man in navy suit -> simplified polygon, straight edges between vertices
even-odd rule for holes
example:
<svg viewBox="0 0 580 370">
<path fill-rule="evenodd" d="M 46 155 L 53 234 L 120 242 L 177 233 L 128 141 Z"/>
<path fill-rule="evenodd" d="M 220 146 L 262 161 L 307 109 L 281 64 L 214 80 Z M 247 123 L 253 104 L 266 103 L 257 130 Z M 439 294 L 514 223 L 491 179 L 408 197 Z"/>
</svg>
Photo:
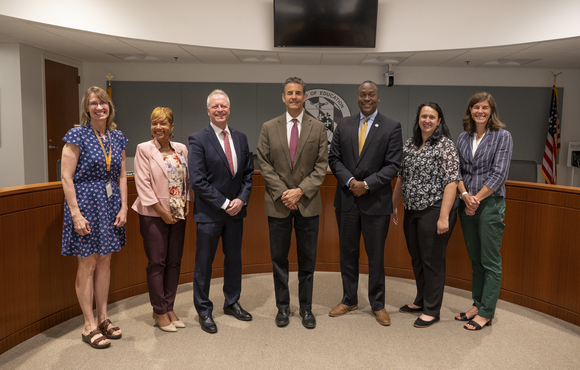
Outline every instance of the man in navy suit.
<svg viewBox="0 0 580 370">
<path fill-rule="evenodd" d="M 360 244 L 361 231 L 369 263 L 369 274 L 368 295 L 372 311 L 378 323 L 386 326 L 390 325 L 390 318 L 384 307 L 385 298 L 384 250 L 392 209 L 392 194 L 391 181 L 397 174 L 401 165 L 403 143 L 400 123 L 393 120 L 379 113 L 377 107 L 380 100 L 378 88 L 373 81 L 364 81 L 358 89 L 358 102 L 360 113 L 340 120 L 334 132 L 329 157 L 330 168 L 338 180 L 334 203 L 339 232 L 340 246 L 340 263 L 343 286 L 343 297 L 341 302 L 330 311 L 329 315 L 333 317 L 341 316 L 358 308 L 357 292 L 358 288 Z"/>
<path fill-rule="evenodd" d="M 212 266 L 219 240 L 222 237 L 224 257 L 224 313 L 243 321 L 250 321 L 253 317 L 238 303 L 241 292 L 241 274 L 242 270 L 241 255 L 243 228 L 243 219 L 246 215 L 246 206 L 249 200 L 252 184 L 253 167 L 250 156 L 246 135 L 227 126 L 230 112 L 230 103 L 227 94 L 221 90 L 214 90 L 207 98 L 207 111 L 210 118 L 210 124 L 201 130 L 189 136 L 189 147 L 188 162 L 191 186 L 195 193 L 193 220 L 197 223 L 197 245 L 194 274 L 194 304 L 199 316 L 200 328 L 209 333 L 217 333 L 217 327 L 212 317 L 213 305 L 209 298 L 209 294 Z"/>
</svg>

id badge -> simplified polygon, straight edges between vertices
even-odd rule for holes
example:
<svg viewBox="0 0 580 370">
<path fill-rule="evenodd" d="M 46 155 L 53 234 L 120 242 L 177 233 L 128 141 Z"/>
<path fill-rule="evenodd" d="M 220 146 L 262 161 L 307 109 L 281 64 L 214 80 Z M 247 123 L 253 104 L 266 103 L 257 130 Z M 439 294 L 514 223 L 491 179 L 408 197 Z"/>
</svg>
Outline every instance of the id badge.
<svg viewBox="0 0 580 370">
<path fill-rule="evenodd" d="M 179 155 L 179 159 L 181 163 L 184 168 L 187 168 L 187 162 L 183 156 L 181 155 Z"/>
<path fill-rule="evenodd" d="M 106 196 L 108 200 L 112 195 L 113 191 L 112 192 L 112 187 L 110 182 L 107 182 L 105 186 L 106 192 Z"/>
</svg>

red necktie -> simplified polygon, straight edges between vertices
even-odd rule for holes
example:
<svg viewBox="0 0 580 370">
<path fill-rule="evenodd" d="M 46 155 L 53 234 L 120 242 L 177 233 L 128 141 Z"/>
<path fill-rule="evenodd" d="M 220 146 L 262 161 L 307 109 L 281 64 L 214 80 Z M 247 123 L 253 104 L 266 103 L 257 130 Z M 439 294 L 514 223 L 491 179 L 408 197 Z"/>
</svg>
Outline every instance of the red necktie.
<svg viewBox="0 0 580 370">
<path fill-rule="evenodd" d="M 297 124 L 297 119 L 293 118 L 295 119 L 292 119 L 293 125 L 291 129 L 290 143 L 289 145 L 290 157 L 291 155 L 292 169 L 294 166 L 294 164 L 297 147 L 299 139 L 299 136 Z"/>
<path fill-rule="evenodd" d="M 229 165 L 232 175 L 234 174 L 234 168 L 232 154 L 229 140 L 228 138 L 228 134 L 226 130 L 223 130 L 222 132 L 224 136 L 224 149 Z"/>
</svg>

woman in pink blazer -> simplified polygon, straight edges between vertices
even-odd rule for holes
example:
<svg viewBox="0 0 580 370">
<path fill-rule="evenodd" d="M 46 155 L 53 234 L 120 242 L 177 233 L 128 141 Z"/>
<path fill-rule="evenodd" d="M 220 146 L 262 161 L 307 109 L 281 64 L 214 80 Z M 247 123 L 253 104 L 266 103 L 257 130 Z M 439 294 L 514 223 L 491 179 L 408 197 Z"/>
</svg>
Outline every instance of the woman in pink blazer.
<svg viewBox="0 0 580 370">
<path fill-rule="evenodd" d="M 187 147 L 180 143 L 171 142 L 169 139 L 174 137 L 173 113 L 170 108 L 156 107 L 151 116 L 151 132 L 153 140 L 139 144 L 137 148 L 134 163 L 135 180 L 138 196 L 132 207 L 139 214 L 140 232 L 143 238 L 145 252 L 149 261 L 147 268 L 147 281 L 151 303 L 153 307 L 153 318 L 157 326 L 164 331 L 174 332 L 185 326 L 173 311 L 174 302 L 179 279 L 186 224 L 186 216 L 189 210 L 188 201 L 194 200 L 188 176 L 187 161 L 188 154 Z"/>
</svg>

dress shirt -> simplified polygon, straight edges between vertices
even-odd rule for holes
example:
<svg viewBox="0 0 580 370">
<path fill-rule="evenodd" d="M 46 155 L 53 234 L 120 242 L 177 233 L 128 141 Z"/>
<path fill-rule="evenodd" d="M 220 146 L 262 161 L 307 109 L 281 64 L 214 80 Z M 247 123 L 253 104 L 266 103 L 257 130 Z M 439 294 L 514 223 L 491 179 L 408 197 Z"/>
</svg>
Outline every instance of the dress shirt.
<svg viewBox="0 0 580 370">
<path fill-rule="evenodd" d="M 287 111 L 286 113 L 286 117 L 287 125 L 286 130 L 287 128 L 287 133 L 288 147 L 290 147 L 291 132 L 293 124 L 292 119 L 297 119 L 298 137 L 300 137 L 301 128 L 301 124 L 303 119 L 304 112 L 303 108 L 301 112 L 297 117 L 292 117 Z"/>
<path fill-rule="evenodd" d="M 484 136 L 485 136 L 485 132 L 480 139 L 479 138 L 479 142 L 477 139 L 477 135 L 473 135 L 473 142 L 472 151 L 472 155 L 475 156 L 475 154 L 479 145 L 482 141 Z"/>
<path fill-rule="evenodd" d="M 365 143 L 366 141 L 366 137 L 368 137 L 368 134 L 372 126 L 372 124 L 378 113 L 378 110 L 375 110 L 369 117 L 368 115 L 367 125 L 367 129 L 365 137 Z M 360 130 L 366 116 L 364 116 L 361 111 L 360 116 L 360 121 L 359 119 L 358 133 L 360 137 Z M 349 186 L 351 181 L 354 177 L 352 177 L 347 181 L 346 185 Z"/>
<path fill-rule="evenodd" d="M 228 138 L 230 145 L 234 170 L 234 176 L 237 172 L 238 167 L 236 151 L 233 142 L 232 136 L 228 126 L 226 125 L 225 131 L 228 133 Z M 217 126 L 210 122 L 210 124 L 216 135 L 225 154 L 225 148 L 224 139 L 225 137 L 222 132 L 223 130 Z M 227 197 L 221 208 L 226 210 L 229 205 L 230 201 Z"/>
<path fill-rule="evenodd" d="M 457 149 L 459 153 L 461 170 L 461 175 L 467 192 L 472 195 L 476 195 L 485 185 L 495 192 L 490 196 L 499 197 L 505 197 L 505 182 L 508 176 L 513 146 L 512 138 L 509 132 L 503 129 L 497 130 L 488 130 L 480 141 L 474 156 L 473 153 L 473 139 L 476 134 L 473 132 L 462 132 L 459 136 L 457 143 Z"/>
</svg>

